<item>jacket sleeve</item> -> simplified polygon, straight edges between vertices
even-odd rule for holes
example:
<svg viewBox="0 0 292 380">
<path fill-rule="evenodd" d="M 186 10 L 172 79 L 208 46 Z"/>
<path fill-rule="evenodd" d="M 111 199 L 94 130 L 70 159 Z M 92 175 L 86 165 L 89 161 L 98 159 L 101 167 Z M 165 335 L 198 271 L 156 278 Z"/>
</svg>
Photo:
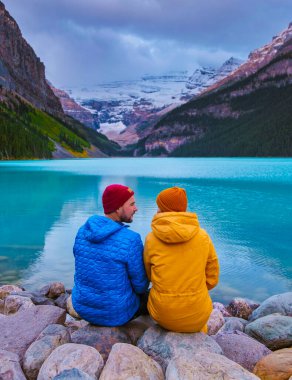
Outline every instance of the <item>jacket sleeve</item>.
<svg viewBox="0 0 292 380">
<path fill-rule="evenodd" d="M 143 258 L 144 260 L 144 264 L 147 276 L 149 281 L 151 281 L 151 263 L 149 253 L 148 244 L 148 240 L 146 236 L 146 238 L 144 248 Z"/>
<path fill-rule="evenodd" d="M 217 284 L 219 279 L 219 264 L 217 255 L 213 244 L 209 236 L 209 253 L 205 272 L 206 274 L 206 283 L 208 290 L 210 290 L 214 288 Z"/>
<path fill-rule="evenodd" d="M 144 293 L 148 289 L 149 283 L 146 274 L 143 262 L 143 244 L 139 235 L 135 240 L 131 242 L 131 245 L 129 250 L 128 261 L 128 272 L 131 283 L 135 293 L 140 294 Z"/>
</svg>

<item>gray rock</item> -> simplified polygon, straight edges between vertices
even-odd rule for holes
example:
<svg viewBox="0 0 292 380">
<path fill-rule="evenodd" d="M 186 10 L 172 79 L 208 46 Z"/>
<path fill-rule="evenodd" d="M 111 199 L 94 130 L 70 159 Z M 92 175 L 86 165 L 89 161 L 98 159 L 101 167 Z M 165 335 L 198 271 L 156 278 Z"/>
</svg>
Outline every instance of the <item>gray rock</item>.
<svg viewBox="0 0 292 380">
<path fill-rule="evenodd" d="M 48 326 L 43 330 L 39 336 L 36 341 L 31 344 L 25 353 L 23 361 L 23 367 L 25 374 L 29 380 L 35 380 L 43 363 L 56 347 L 71 341 L 69 332 L 67 330 L 63 325 L 53 324 Z"/>
<path fill-rule="evenodd" d="M 73 343 L 85 344 L 94 348 L 99 351 L 105 361 L 106 361 L 113 345 L 117 343 L 131 343 L 130 337 L 125 331 L 123 327 L 101 327 L 90 325 L 81 328 L 71 334 L 71 339 Z"/>
<path fill-rule="evenodd" d="M 42 295 L 39 293 L 34 293 L 32 298 L 32 302 L 36 305 L 48 305 L 55 306 L 55 304 L 53 300 L 46 297 L 47 296 Z"/>
<path fill-rule="evenodd" d="M 275 314 L 271 314 L 258 319 L 248 324 L 245 329 L 245 333 L 249 335 L 265 345 L 272 350 L 276 350 L 282 348 L 290 347 L 292 344 L 292 317 Z"/>
<path fill-rule="evenodd" d="M 68 293 L 64 293 L 60 295 L 55 301 L 55 305 L 64 309 L 67 310 L 67 300 L 70 295 Z"/>
<path fill-rule="evenodd" d="M 18 295 L 24 297 L 30 298 L 30 300 L 33 296 L 34 294 L 33 292 L 22 290 L 24 291 L 14 291 L 9 294 L 12 295 Z"/>
<path fill-rule="evenodd" d="M 225 319 L 225 324 L 219 329 L 217 333 L 223 333 L 227 332 L 232 333 L 236 331 L 240 331 L 243 332 L 248 322 L 245 320 L 241 318 L 231 317 L 229 317 Z"/>
<path fill-rule="evenodd" d="M 26 379 L 23 373 L 19 362 L 19 358 L 17 354 L 9 352 L 4 350 L 0 350 L 0 379 L 3 380 L 26 380 Z"/>
<path fill-rule="evenodd" d="M 1 319 L 0 328 L 0 349 L 6 350 L 18 354 L 21 361 L 25 352 L 30 345 L 48 325 L 56 323 L 64 324 L 66 313 L 64 310 L 54 306 L 33 306 L 35 307 L 20 311 L 17 314 Z"/>
<path fill-rule="evenodd" d="M 253 321 L 264 316 L 275 313 L 279 313 L 286 316 L 292 316 L 292 292 L 286 292 L 288 293 L 284 293 L 276 295 L 275 295 L 267 299 L 255 310 L 253 312 L 249 319 L 251 321 Z"/>
<path fill-rule="evenodd" d="M 218 344 L 219 344 L 223 351 L 224 356 L 237 363 L 251 372 L 258 361 L 263 357 L 271 353 L 271 351 L 264 345 L 253 339 L 247 335 L 239 332 L 233 333 L 217 334 L 214 338 Z"/>
<path fill-rule="evenodd" d="M 189 353 L 193 354 L 203 350 L 203 351 L 214 352 L 218 354 L 222 354 L 222 349 L 213 338 L 203 333 L 178 333 L 170 332 L 158 326 L 154 326 L 147 329 L 143 336 L 138 341 L 137 346 L 141 349 L 148 355 L 158 362 L 162 367 L 165 370 L 170 360 L 177 356 L 183 356 Z"/>
<path fill-rule="evenodd" d="M 11 294 L 7 296 L 6 297 L 4 301 L 4 313 L 5 315 L 9 315 L 14 314 L 20 310 L 23 310 L 28 308 L 35 307 L 34 303 L 32 302 L 30 298 L 26 297 L 23 297 L 19 295 L 11 295 Z"/>
<path fill-rule="evenodd" d="M 39 373 L 37 380 L 50 380 L 60 373 L 65 370 L 69 370 L 75 368 L 80 370 L 84 372 L 95 379 L 98 379 L 104 364 L 101 356 L 97 350 L 91 347 L 81 344 L 67 343 L 56 348 L 45 361 L 42 366 Z"/>
<path fill-rule="evenodd" d="M 139 379 L 164 380 L 164 376 L 163 371 L 160 365 L 141 350 L 139 348 L 129 344 L 119 343 L 113 346 L 108 359 L 99 379 L 104 380 L 120 379 L 118 380 Z"/>
<path fill-rule="evenodd" d="M 166 380 L 189 380 L 193 379 L 200 380 L 217 380 L 221 379 L 228 380 L 252 380 L 259 379 L 258 377 L 252 374 L 238 364 L 230 360 L 224 356 L 209 352 L 201 352 L 191 356 L 182 357 L 177 357 L 171 360 L 166 371 Z"/>
<path fill-rule="evenodd" d="M 94 380 L 96 379 L 92 377 L 87 374 L 84 371 L 74 368 L 73 369 L 65 370 L 61 372 L 56 376 L 51 380 Z"/>
</svg>

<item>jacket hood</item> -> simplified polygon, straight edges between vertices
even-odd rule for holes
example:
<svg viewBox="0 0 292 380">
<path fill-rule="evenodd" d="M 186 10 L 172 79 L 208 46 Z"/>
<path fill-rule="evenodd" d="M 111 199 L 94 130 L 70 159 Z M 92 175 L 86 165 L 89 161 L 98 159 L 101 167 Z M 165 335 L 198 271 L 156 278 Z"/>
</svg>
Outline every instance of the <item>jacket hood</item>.
<svg viewBox="0 0 292 380">
<path fill-rule="evenodd" d="M 83 228 L 84 236 L 87 240 L 95 243 L 100 242 L 123 228 L 128 227 L 122 223 L 116 222 L 112 220 L 107 217 L 94 215 L 88 219 Z"/>
<path fill-rule="evenodd" d="M 189 240 L 197 234 L 200 228 L 199 222 L 196 214 L 188 212 L 164 212 L 162 213 L 157 213 L 154 217 L 151 224 L 153 233 L 157 238 L 167 243 L 180 243 L 185 242 Z"/>
</svg>

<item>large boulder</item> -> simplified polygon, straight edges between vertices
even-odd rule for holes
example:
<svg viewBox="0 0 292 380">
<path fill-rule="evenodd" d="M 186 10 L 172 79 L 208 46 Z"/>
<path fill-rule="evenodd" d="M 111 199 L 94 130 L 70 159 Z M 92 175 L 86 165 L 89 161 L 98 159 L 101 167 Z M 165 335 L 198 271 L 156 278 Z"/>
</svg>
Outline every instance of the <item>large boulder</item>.
<svg viewBox="0 0 292 380">
<path fill-rule="evenodd" d="M 218 344 L 219 344 L 223 351 L 224 356 L 237 363 L 248 370 L 252 371 L 256 363 L 263 357 L 271 353 L 271 351 L 264 345 L 255 340 L 243 333 L 237 332 L 238 333 L 233 333 L 217 334 L 214 338 Z"/>
<path fill-rule="evenodd" d="M 106 364 L 100 376 L 100 380 L 108 380 L 117 379 L 121 380 L 136 379 L 164 380 L 164 376 L 163 371 L 160 365 L 141 350 L 139 348 L 132 345 L 122 343 L 118 343 L 113 346 Z"/>
<path fill-rule="evenodd" d="M 245 329 L 245 333 L 249 335 L 265 345 L 272 350 L 275 350 L 292 346 L 292 317 L 274 314 L 272 314 L 255 320 L 247 325 Z"/>
<path fill-rule="evenodd" d="M 189 379 L 216 380 L 220 379 L 229 380 L 254 380 L 259 378 L 242 367 L 238 364 L 230 360 L 224 356 L 209 352 L 201 352 L 194 355 L 184 357 L 182 356 L 172 359 L 169 364 L 166 371 L 166 380 L 184 380 Z"/>
<path fill-rule="evenodd" d="M 17 354 L 8 351 L 2 350 L 0 348 L 0 379 L 3 380 L 26 380 L 26 378 L 23 373 L 19 362 L 19 358 Z"/>
<path fill-rule="evenodd" d="M 71 341 L 69 332 L 67 330 L 64 326 L 56 324 L 52 324 L 47 327 L 43 330 L 39 336 L 36 341 L 31 344 L 25 353 L 23 361 L 23 367 L 25 374 L 29 380 L 35 380 L 43 363 L 56 347 Z"/>
<path fill-rule="evenodd" d="M 103 360 L 101 356 L 98 351 L 91 347 L 81 344 L 67 343 L 56 348 L 45 361 L 42 366 L 38 375 L 37 380 L 50 380 L 60 373 L 65 370 L 69 370 L 75 368 L 80 370 L 84 372 L 95 379 L 98 379 L 104 364 Z"/>
<path fill-rule="evenodd" d="M 253 321 L 264 316 L 275 313 L 279 313 L 286 316 L 292 316 L 292 292 L 287 292 L 281 294 L 275 295 L 267 299 L 255 310 L 253 312 L 249 320 Z"/>
<path fill-rule="evenodd" d="M 2 317 L 0 325 L 0 349 L 6 350 L 18 354 L 21 361 L 25 352 L 30 345 L 49 324 L 64 324 L 66 313 L 64 310 L 54 306 L 36 306 L 19 312 L 11 316 Z"/>
<path fill-rule="evenodd" d="M 71 369 L 62 371 L 51 380 L 94 380 L 96 379 L 92 377 L 85 373 L 85 372 L 75 368 L 73 368 Z"/>
<path fill-rule="evenodd" d="M 213 338 L 203 333 L 178 333 L 170 332 L 158 326 L 148 328 L 138 342 L 137 346 L 159 363 L 162 367 L 165 370 L 170 360 L 175 357 L 187 355 L 189 353 L 193 354 L 203 350 L 220 354 L 222 354 L 222 349 Z"/>
<path fill-rule="evenodd" d="M 93 347 L 98 351 L 99 351 L 105 361 L 106 361 L 113 345 L 117 343 L 131 343 L 131 340 L 128 334 L 124 331 L 122 327 L 101 327 L 90 325 L 88 325 L 79 329 L 71 334 L 71 339 L 73 343 L 84 344 Z"/>
<path fill-rule="evenodd" d="M 262 379 L 269 380 L 288 380 L 292 374 L 292 346 L 291 348 L 287 348 L 275 351 L 269 355 L 262 358 L 256 365 L 253 372 Z"/>
</svg>

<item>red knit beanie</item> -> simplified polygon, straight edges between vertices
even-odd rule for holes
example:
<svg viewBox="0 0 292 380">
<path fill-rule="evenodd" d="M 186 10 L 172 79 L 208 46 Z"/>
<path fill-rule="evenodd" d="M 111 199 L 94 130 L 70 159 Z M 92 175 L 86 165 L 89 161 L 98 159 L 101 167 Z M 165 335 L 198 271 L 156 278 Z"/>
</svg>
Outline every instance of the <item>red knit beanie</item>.
<svg viewBox="0 0 292 380">
<path fill-rule="evenodd" d="M 105 215 L 114 212 L 124 205 L 125 202 L 134 195 L 134 194 L 133 190 L 126 186 L 118 184 L 114 184 L 107 186 L 104 191 L 102 197 L 102 201 Z"/>
<path fill-rule="evenodd" d="M 178 212 L 185 212 L 187 208 L 187 197 L 186 192 L 183 188 L 177 187 L 171 187 L 173 188 L 168 188 L 159 193 L 157 197 L 156 202 L 159 208 L 162 212 L 169 212 L 173 211 Z"/>
</svg>

